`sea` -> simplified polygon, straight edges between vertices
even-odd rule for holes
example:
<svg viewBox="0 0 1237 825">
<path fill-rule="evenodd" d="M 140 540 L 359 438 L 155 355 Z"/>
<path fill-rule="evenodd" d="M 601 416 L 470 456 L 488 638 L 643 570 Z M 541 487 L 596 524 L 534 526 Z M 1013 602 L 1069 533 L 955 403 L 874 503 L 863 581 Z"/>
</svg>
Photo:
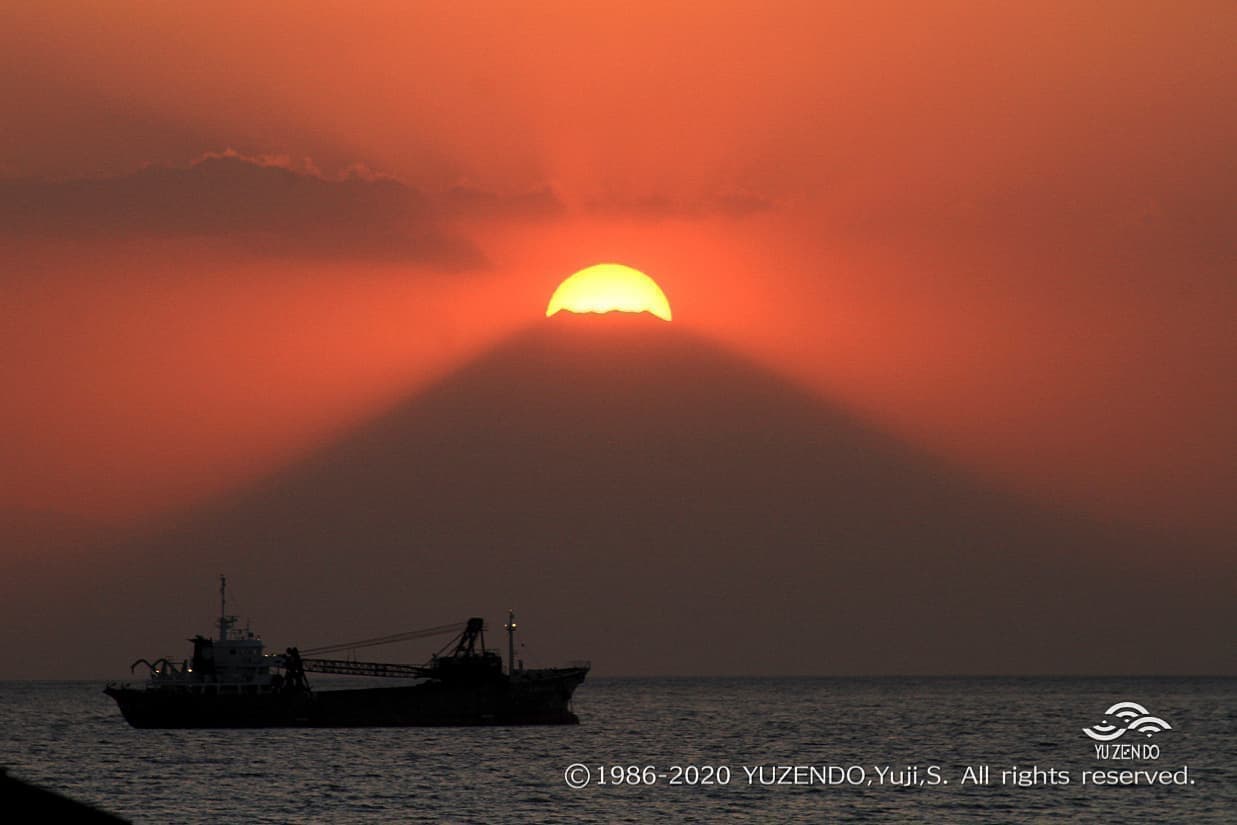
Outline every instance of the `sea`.
<svg viewBox="0 0 1237 825">
<path fill-rule="evenodd" d="M 0 763 L 12 776 L 139 823 L 603 823 L 688 822 L 817 823 L 863 821 L 886 823 L 1237 822 L 1237 678 L 589 678 L 574 695 L 579 726 L 471 728 L 200 730 L 136 730 L 127 725 L 99 682 L 0 682 Z"/>
</svg>

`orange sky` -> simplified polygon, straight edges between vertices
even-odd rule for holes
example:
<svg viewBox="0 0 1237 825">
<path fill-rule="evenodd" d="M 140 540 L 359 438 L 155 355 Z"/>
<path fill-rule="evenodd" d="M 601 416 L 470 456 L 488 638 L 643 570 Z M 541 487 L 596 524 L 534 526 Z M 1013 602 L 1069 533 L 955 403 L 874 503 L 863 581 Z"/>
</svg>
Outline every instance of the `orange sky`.
<svg viewBox="0 0 1237 825">
<path fill-rule="evenodd" d="M 0 32 L 0 374 L 0 512 L 61 514 L 117 524 L 160 517 L 236 486 L 372 416 L 526 324 L 536 323 L 556 282 L 594 261 L 619 260 L 653 274 L 672 300 L 676 321 L 756 358 L 893 432 L 1013 488 L 1112 519 L 1234 532 L 1237 398 L 1235 208 L 1234 6 L 1199 2 L 998 7 L 987 4 L 732 4 L 594 3 L 482 4 L 470 10 L 407 4 L 327 5 L 28 4 L 6 10 Z"/>
</svg>

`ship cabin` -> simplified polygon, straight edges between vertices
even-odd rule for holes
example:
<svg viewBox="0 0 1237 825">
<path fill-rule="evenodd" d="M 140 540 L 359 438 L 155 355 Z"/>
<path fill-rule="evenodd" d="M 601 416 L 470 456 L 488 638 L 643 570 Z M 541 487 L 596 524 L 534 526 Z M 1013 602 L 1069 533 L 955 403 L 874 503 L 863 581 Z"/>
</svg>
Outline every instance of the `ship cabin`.
<svg viewBox="0 0 1237 825">
<path fill-rule="evenodd" d="M 219 620 L 220 638 L 214 639 L 198 635 L 192 638 L 193 657 L 178 666 L 162 658 L 151 667 L 148 688 L 207 695 L 248 694 L 270 693 L 277 688 L 277 680 L 272 677 L 271 670 L 272 657 L 266 656 L 262 639 L 251 631 L 234 630 L 235 616 L 221 616 Z"/>
</svg>

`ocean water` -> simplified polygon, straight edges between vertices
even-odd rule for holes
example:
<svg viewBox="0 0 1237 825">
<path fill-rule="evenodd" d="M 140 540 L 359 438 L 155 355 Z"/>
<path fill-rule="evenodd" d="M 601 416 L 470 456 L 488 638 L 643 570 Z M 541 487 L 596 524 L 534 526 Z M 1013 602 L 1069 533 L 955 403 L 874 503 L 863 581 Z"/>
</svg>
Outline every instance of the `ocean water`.
<svg viewBox="0 0 1237 825">
<path fill-rule="evenodd" d="M 597 822 L 1038 822 L 1237 822 L 1237 680 L 1209 678 L 1026 678 L 588 679 L 575 696 L 579 727 L 141 731 L 130 728 L 95 682 L 0 682 L 0 762 L 10 774 L 140 823 Z M 1097 758 L 1096 744 L 1082 732 L 1121 701 L 1135 702 L 1172 727 L 1156 732 L 1129 731 L 1112 744 L 1155 745 L 1138 758 Z"/>
</svg>

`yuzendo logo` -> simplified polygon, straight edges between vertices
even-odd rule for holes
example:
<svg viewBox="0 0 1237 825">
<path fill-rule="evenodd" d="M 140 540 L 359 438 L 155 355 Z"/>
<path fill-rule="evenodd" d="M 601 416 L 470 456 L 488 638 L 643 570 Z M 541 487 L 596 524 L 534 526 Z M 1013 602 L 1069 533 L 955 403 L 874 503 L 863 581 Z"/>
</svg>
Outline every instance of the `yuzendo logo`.
<svg viewBox="0 0 1237 825">
<path fill-rule="evenodd" d="M 1130 731 L 1144 733 L 1148 738 L 1164 730 L 1172 730 L 1171 725 L 1161 717 L 1151 715 L 1147 709 L 1141 705 L 1133 702 L 1118 702 L 1105 711 L 1105 719 L 1092 727 L 1084 728 L 1083 732 L 1093 740 L 1101 742 L 1110 742 L 1118 739 Z"/>
</svg>

